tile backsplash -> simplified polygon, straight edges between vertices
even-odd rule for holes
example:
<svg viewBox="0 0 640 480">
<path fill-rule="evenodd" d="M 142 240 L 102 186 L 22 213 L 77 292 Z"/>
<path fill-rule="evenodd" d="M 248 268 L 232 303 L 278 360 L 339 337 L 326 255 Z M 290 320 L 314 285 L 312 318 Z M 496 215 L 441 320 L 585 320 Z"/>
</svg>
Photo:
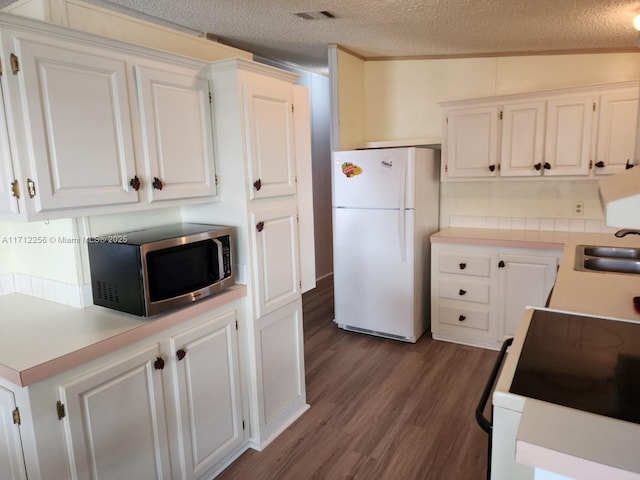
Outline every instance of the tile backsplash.
<svg viewBox="0 0 640 480">
<path fill-rule="evenodd" d="M 521 230 L 560 231 L 580 232 L 603 233 L 614 233 L 619 228 L 606 226 L 603 220 L 596 219 L 552 218 L 512 217 L 476 216 L 467 216 L 453 215 L 449 217 L 449 227 L 481 228 L 494 229 Z"/>
<path fill-rule="evenodd" d="M 83 308 L 93 304 L 92 298 L 91 285 L 80 286 L 24 274 L 19 274 L 7 273 L 5 274 L 0 274 L 0 295 L 4 295 L 12 293 L 19 293 L 35 297 L 78 308 Z"/>
</svg>

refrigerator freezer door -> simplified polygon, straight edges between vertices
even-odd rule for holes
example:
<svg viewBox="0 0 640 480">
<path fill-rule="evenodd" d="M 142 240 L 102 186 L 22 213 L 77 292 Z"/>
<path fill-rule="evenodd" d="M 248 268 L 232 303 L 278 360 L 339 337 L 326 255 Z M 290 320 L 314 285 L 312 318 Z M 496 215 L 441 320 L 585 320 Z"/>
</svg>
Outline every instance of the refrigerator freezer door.
<svg viewBox="0 0 640 480">
<path fill-rule="evenodd" d="M 414 289 L 414 211 L 355 209 L 336 208 L 333 212 L 334 216 L 334 265 L 335 321 L 339 326 L 414 341 L 421 332 L 416 333 L 414 323 L 416 311 Z M 406 232 L 400 232 L 402 223 L 400 219 L 404 213 Z"/>
<path fill-rule="evenodd" d="M 334 153 L 332 178 L 333 194 L 333 207 L 340 207 L 393 209 L 404 208 L 414 208 L 414 183 L 406 180 L 414 178 L 414 159 L 416 152 L 416 148 L 343 151 Z"/>
</svg>

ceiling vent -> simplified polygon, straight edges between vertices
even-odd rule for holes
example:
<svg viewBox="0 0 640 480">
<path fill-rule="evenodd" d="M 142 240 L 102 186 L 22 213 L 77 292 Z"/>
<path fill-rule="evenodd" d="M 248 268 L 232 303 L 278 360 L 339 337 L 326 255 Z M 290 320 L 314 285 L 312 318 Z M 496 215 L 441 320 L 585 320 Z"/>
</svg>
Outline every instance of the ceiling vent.
<svg viewBox="0 0 640 480">
<path fill-rule="evenodd" d="M 294 15 L 304 20 L 311 20 L 330 19 L 337 18 L 335 14 L 327 10 L 322 11 L 308 12 L 302 12 L 294 13 Z"/>
</svg>

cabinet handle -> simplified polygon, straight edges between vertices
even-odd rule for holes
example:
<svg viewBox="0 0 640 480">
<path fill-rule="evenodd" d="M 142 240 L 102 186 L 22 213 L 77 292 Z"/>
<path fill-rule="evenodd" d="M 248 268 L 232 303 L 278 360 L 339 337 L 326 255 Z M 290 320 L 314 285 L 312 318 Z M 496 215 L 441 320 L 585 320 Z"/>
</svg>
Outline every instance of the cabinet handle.
<svg viewBox="0 0 640 480">
<path fill-rule="evenodd" d="M 460 315 L 458 319 L 461 323 L 462 322 L 465 320 L 466 320 L 466 316 L 462 315 Z"/>
<path fill-rule="evenodd" d="M 154 189 L 161 190 L 163 189 L 163 184 L 161 180 L 157 177 L 154 177 L 152 185 Z"/>
<path fill-rule="evenodd" d="M 258 232 L 262 232 L 264 228 L 264 223 L 265 222 L 261 221 L 256 224 L 256 228 Z"/>
<path fill-rule="evenodd" d="M 138 191 L 140 189 L 141 183 L 139 179 L 136 174 L 130 181 L 129 184 L 135 191 Z"/>
<path fill-rule="evenodd" d="M 541 167 L 542 169 L 542 164 L 539 162 L 534 165 L 535 170 L 540 171 Z"/>
<path fill-rule="evenodd" d="M 29 198 L 34 198 L 36 195 L 35 183 L 32 179 L 28 178 L 27 181 L 27 187 Z"/>
<path fill-rule="evenodd" d="M 154 363 L 154 367 L 156 370 L 160 370 L 164 369 L 165 363 L 165 362 L 161 357 L 157 357 Z"/>
<path fill-rule="evenodd" d="M 628 158 L 625 165 L 625 169 L 630 169 L 634 167 L 634 164 L 631 163 L 629 159 Z"/>
<path fill-rule="evenodd" d="M 467 292 L 466 290 L 460 289 L 459 291 L 459 295 L 462 296 L 466 294 Z"/>
<path fill-rule="evenodd" d="M 601 168 L 605 167 L 605 163 L 603 161 L 599 161 L 595 163 L 595 165 L 597 168 Z"/>
<path fill-rule="evenodd" d="M 258 191 L 260 190 L 262 185 L 261 183 L 261 179 L 257 179 L 253 184 L 254 187 L 256 191 Z"/>
<path fill-rule="evenodd" d="M 491 172 L 494 172 L 496 167 L 496 165 L 494 164 L 490 164 L 492 165 L 488 165 L 490 166 L 488 167 Z"/>
<path fill-rule="evenodd" d="M 186 351 L 183 349 L 179 349 L 178 351 L 177 349 L 176 355 L 179 361 L 183 360 L 186 355 Z"/>
<path fill-rule="evenodd" d="M 463 270 L 466 268 L 467 264 L 463 262 L 464 263 L 460 263 L 459 266 L 460 269 Z"/>
<path fill-rule="evenodd" d="M 500 262 L 499 260 L 498 267 L 500 268 L 504 268 L 505 266 L 505 262 L 501 260 Z"/>
<path fill-rule="evenodd" d="M 549 170 L 551 169 L 551 165 L 547 162 L 544 162 L 544 169 Z"/>
</svg>

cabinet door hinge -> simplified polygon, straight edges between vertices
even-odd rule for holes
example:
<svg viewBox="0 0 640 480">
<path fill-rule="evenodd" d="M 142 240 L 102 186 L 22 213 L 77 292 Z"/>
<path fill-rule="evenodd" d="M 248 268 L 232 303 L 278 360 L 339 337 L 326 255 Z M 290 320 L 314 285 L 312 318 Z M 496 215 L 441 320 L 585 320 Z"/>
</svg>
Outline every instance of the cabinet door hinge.
<svg viewBox="0 0 640 480">
<path fill-rule="evenodd" d="M 14 75 L 18 73 L 19 69 L 19 62 L 18 58 L 15 54 L 11 53 L 10 56 L 10 63 L 12 72 Z"/>
<path fill-rule="evenodd" d="M 291 110 L 293 114 L 294 112 L 294 105 L 292 102 L 291 106 Z"/>
<path fill-rule="evenodd" d="M 212 104 L 212 95 L 211 91 L 208 92 L 209 98 L 209 103 Z"/>
<path fill-rule="evenodd" d="M 2 76 L 3 71 L 2 66 L 2 62 L 0 59 L 0 76 Z"/>
<path fill-rule="evenodd" d="M 596 102 L 593 102 L 592 108 L 594 113 L 596 110 Z"/>
<path fill-rule="evenodd" d="M 235 322 L 235 326 L 236 330 L 239 330 L 239 325 L 237 319 Z"/>
<path fill-rule="evenodd" d="M 449 125 L 448 124 L 448 117 L 445 117 L 445 124 Z"/>
<path fill-rule="evenodd" d="M 243 419 L 242 424 L 242 429 L 245 430 L 245 422 Z"/>
<path fill-rule="evenodd" d="M 10 185 L 11 191 L 11 195 L 16 198 L 19 199 L 20 197 L 19 182 L 16 180 L 14 180 Z"/>
<path fill-rule="evenodd" d="M 13 423 L 16 425 L 21 425 L 21 419 L 19 409 L 17 406 L 12 412 Z"/>
<path fill-rule="evenodd" d="M 589 169 L 590 171 L 593 167 L 593 160 L 590 160 L 589 163 Z"/>
<path fill-rule="evenodd" d="M 501 120 L 503 120 L 503 111 L 500 111 L 499 118 Z"/>
<path fill-rule="evenodd" d="M 219 181 L 218 176 L 216 173 L 214 176 L 215 185 L 217 186 Z"/>
<path fill-rule="evenodd" d="M 445 164 L 445 173 L 449 172 L 448 171 L 448 164 Z"/>
<path fill-rule="evenodd" d="M 299 214 L 296 214 L 296 222 L 299 223 Z"/>
<path fill-rule="evenodd" d="M 66 415 L 65 407 L 63 403 L 61 401 L 57 401 L 56 405 L 56 409 L 57 415 L 59 420 L 62 420 Z"/>
</svg>

